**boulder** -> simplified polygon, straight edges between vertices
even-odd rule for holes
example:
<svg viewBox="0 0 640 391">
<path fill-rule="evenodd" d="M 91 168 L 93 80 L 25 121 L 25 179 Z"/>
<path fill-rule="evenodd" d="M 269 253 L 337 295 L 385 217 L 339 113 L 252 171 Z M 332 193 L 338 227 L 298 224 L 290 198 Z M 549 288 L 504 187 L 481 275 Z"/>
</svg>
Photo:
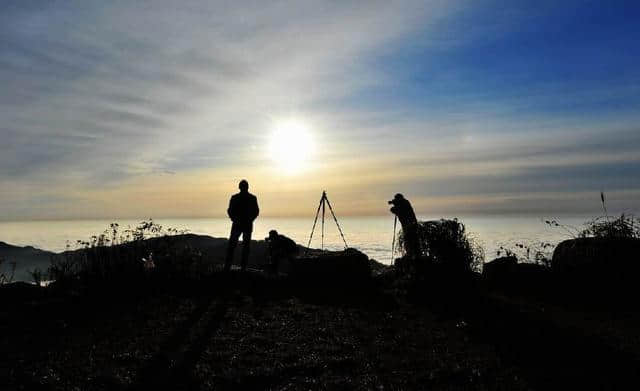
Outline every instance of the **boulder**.
<svg viewBox="0 0 640 391">
<path fill-rule="evenodd" d="M 499 283 L 512 277 L 518 262 L 517 258 L 514 256 L 499 257 L 483 265 L 482 275 L 485 280 L 490 283 Z"/>
<path fill-rule="evenodd" d="M 604 306 L 608 308 L 628 308 L 630 304 L 637 307 L 638 286 L 637 282 L 640 271 L 640 239 L 628 238 L 580 238 L 561 242 L 555 249 L 552 260 L 552 270 L 558 296 L 573 303 L 590 306 Z"/>
<path fill-rule="evenodd" d="M 369 281 L 371 277 L 371 268 L 369 260 L 367 256 L 361 252 L 355 249 L 350 248 L 343 251 L 333 252 L 324 252 L 303 256 L 293 260 L 292 259 L 290 276 L 295 280 L 307 284 L 312 284 L 319 283 L 327 287 L 331 288 L 332 284 L 343 285 L 357 284 L 359 282 Z"/>
<path fill-rule="evenodd" d="M 640 272 L 640 239 L 636 238 L 580 238 L 561 242 L 554 250 L 552 261 L 552 269 L 554 273 L 564 276 L 569 276 L 573 275 L 580 276 L 590 275 L 596 277 L 600 277 L 608 275 L 615 275 L 621 277 L 638 278 L 632 274 Z"/>
<path fill-rule="evenodd" d="M 549 289 L 550 275 L 551 273 L 549 268 L 540 264 L 528 263 L 518 263 L 515 268 L 512 281 L 516 290 L 521 293 L 530 294 L 538 296 L 546 294 L 545 290 Z"/>
<path fill-rule="evenodd" d="M 550 270 L 546 267 L 542 265 L 530 263 L 518 263 L 516 257 L 511 256 L 494 259 L 484 265 L 482 275 L 484 279 L 490 287 L 501 289 L 510 292 L 521 294 L 538 296 L 544 292 L 549 282 Z"/>
</svg>

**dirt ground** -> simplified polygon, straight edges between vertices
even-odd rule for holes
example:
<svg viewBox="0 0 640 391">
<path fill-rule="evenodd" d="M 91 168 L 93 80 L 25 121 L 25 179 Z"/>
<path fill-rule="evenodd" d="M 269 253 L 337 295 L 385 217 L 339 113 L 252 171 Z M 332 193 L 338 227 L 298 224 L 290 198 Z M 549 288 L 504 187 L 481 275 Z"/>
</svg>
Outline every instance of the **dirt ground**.
<svg viewBox="0 0 640 391">
<path fill-rule="evenodd" d="M 515 368 L 503 362 L 490 344 L 473 342 L 467 331 L 468 325 L 461 319 L 440 319 L 427 310 L 404 304 L 382 309 L 367 303 L 344 305 L 313 303 L 294 297 L 263 298 L 241 288 L 226 293 L 199 291 L 188 294 L 150 294 L 137 298 L 121 297 L 96 303 L 84 299 L 39 297 L 4 306 L 2 314 L 0 373 L 5 389 L 97 390 L 102 389 L 319 389 L 503 389 L 508 390 L 529 389 Z"/>
<path fill-rule="evenodd" d="M 638 312 L 586 311 L 485 292 L 467 303 L 464 310 L 449 307 L 437 298 L 430 298 L 440 306 L 420 305 L 398 294 L 384 282 L 349 299 L 337 294 L 338 300 L 325 300 L 320 296 L 301 295 L 284 281 L 258 276 L 235 275 L 229 278 L 221 273 L 216 280 L 164 287 L 143 287 L 132 291 L 113 287 L 99 295 L 70 292 L 61 293 L 24 284 L 0 289 L 0 377 L 3 390 L 114 390 L 315 389 L 537 390 L 578 388 L 583 389 L 633 389 L 638 383 Z"/>
</svg>

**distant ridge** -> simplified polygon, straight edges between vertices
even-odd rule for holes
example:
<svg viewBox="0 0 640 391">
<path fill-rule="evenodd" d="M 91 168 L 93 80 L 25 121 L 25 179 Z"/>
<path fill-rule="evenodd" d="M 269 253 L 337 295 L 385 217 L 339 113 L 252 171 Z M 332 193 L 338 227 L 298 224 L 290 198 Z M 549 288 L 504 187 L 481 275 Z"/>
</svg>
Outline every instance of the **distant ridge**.
<svg viewBox="0 0 640 391">
<path fill-rule="evenodd" d="M 32 246 L 26 246 L 22 247 L 13 245 L 0 241 L 0 257 L 6 262 L 0 266 L 4 272 L 10 271 L 11 263 L 15 262 L 16 266 L 14 278 L 14 281 L 27 281 L 31 280 L 28 270 L 39 268 L 44 271 L 48 268 L 51 258 L 55 253 L 39 249 Z"/>
<path fill-rule="evenodd" d="M 48 269 L 52 256 L 81 251 L 84 249 L 74 249 L 57 253 L 39 249 L 32 246 L 17 246 L 0 241 L 0 258 L 5 260 L 1 270 L 6 272 L 10 270 L 12 261 L 16 263 L 14 281 L 31 281 L 31 277 L 28 271 L 38 267 L 44 272 Z M 144 239 L 145 244 L 151 252 L 155 252 L 168 242 L 173 246 L 189 247 L 198 251 L 207 259 L 216 264 L 224 263 L 227 242 L 227 238 L 215 238 L 207 235 L 188 234 Z M 252 241 L 250 260 L 250 265 L 258 265 L 265 262 L 267 248 L 265 240 Z M 130 246 L 132 243 L 124 243 L 117 246 Z"/>
<path fill-rule="evenodd" d="M 168 244 L 173 247 L 187 247 L 199 252 L 209 262 L 220 265 L 224 264 L 227 243 L 227 239 L 189 233 L 177 235 L 149 238 L 144 240 L 146 248 L 157 255 Z M 0 257 L 6 261 L 2 268 L 3 272 L 9 270 L 11 262 L 16 262 L 14 281 L 32 281 L 28 271 L 37 267 L 46 273 L 52 257 L 69 253 L 84 251 L 84 249 L 75 249 L 56 253 L 35 248 L 31 246 L 20 247 L 0 241 Z M 267 259 L 267 243 L 263 240 L 252 240 L 251 250 L 248 265 L 259 269 L 263 267 Z M 320 254 L 321 250 L 311 248 L 307 254 Z M 240 251 L 236 251 L 235 265 L 239 265 Z M 281 265 L 281 271 L 286 272 L 289 265 Z M 125 243 L 116 246 L 130 247 L 133 243 Z M 305 248 L 299 245 L 302 252 Z M 383 267 L 379 263 L 377 267 Z M 328 251 L 323 253 L 332 253 Z"/>
</svg>

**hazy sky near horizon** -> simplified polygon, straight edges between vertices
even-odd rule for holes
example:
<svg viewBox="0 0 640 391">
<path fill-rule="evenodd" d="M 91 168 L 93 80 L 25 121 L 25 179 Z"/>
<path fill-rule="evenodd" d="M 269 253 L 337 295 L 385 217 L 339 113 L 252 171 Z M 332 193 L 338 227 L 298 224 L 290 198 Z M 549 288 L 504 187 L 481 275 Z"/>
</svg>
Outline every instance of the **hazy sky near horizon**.
<svg viewBox="0 0 640 391">
<path fill-rule="evenodd" d="M 435 215 L 520 213 L 547 216 L 569 213 L 600 213 L 600 190 L 606 193 L 610 212 L 640 213 L 640 4 L 636 1 L 306 1 L 227 1 L 7 1 L 0 4 L 0 219 L 167 217 L 224 216 L 228 200 L 241 178 L 248 178 L 266 216 L 313 216 L 321 191 L 326 189 L 339 215 L 388 214 L 386 202 L 397 192 L 405 193 L 420 213 Z M 284 123 L 294 123 L 307 130 L 310 141 L 303 155 L 290 158 L 294 170 L 285 170 L 272 149 L 278 128 Z M 288 154 L 287 148 L 275 148 L 279 155 Z"/>
</svg>

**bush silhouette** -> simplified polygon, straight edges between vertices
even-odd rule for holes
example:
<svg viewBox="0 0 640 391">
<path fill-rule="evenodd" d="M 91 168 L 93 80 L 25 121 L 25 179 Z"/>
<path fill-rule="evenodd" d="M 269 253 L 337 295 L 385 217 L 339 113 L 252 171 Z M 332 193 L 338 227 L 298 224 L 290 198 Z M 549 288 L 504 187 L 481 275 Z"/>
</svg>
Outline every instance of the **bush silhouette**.
<svg viewBox="0 0 640 391">
<path fill-rule="evenodd" d="M 444 267 L 453 271 L 465 271 L 478 270 L 482 264 L 484 257 L 484 253 L 481 246 L 476 243 L 473 238 L 469 237 L 464 224 L 456 219 L 441 219 L 439 220 L 419 222 L 418 235 L 421 249 L 420 252 L 421 258 L 425 259 L 429 262 Z M 404 238 L 401 230 L 398 240 L 402 249 L 404 243 Z"/>
<path fill-rule="evenodd" d="M 172 238 L 187 232 L 173 228 L 166 228 L 150 220 L 141 222 L 138 226 L 121 231 L 117 223 L 113 223 L 101 234 L 92 236 L 87 240 L 77 240 L 77 250 L 72 250 L 68 242 L 66 251 L 53 257 L 48 272 L 50 279 L 56 281 L 58 285 L 64 285 L 78 280 L 85 283 L 115 281 L 121 282 L 126 281 L 138 282 L 151 268 L 155 275 L 159 271 L 166 275 L 185 275 L 192 270 L 184 270 L 201 260 L 197 251 L 174 245 Z"/>
<path fill-rule="evenodd" d="M 611 219 L 607 216 L 599 217 L 586 223 L 587 227 L 581 232 L 581 237 L 612 238 L 640 238 L 640 221 L 633 216 L 625 216 L 623 213 L 620 217 Z"/>
</svg>

